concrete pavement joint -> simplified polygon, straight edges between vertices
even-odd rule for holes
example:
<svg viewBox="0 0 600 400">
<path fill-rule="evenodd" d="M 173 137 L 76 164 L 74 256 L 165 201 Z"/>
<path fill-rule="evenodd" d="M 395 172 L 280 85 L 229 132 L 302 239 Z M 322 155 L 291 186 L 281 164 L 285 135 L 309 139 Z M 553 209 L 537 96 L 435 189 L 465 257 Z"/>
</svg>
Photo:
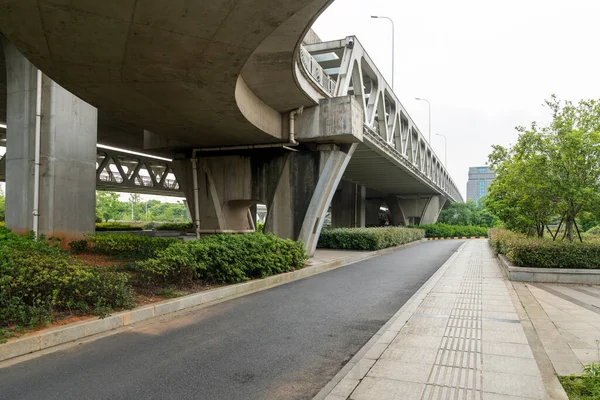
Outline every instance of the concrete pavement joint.
<svg viewBox="0 0 600 400">
<path fill-rule="evenodd" d="M 92 341 L 133 328 L 141 324 L 145 325 L 174 317 L 216 304 L 271 288 L 359 262 L 374 257 L 390 253 L 414 245 L 425 242 L 425 239 L 394 247 L 358 254 L 315 265 L 310 265 L 302 269 L 265 278 L 232 285 L 161 302 L 117 313 L 103 319 L 93 319 L 74 323 L 42 331 L 23 338 L 12 340 L 0 345 L 0 369 L 38 356 L 55 352 L 73 345 Z"/>
<path fill-rule="evenodd" d="M 414 315 L 419 306 L 463 249 L 467 243 L 465 242 L 449 258 L 421 287 L 377 332 L 344 366 L 313 398 L 313 400 L 323 400 L 327 398 L 335 399 L 337 397 L 331 393 L 343 380 L 350 381 L 354 381 L 350 384 L 355 386 L 344 388 L 350 393 L 354 390 L 369 371 L 370 367 L 361 371 L 356 375 L 350 376 L 354 369 L 369 351 L 373 349 L 378 345 L 382 345 L 381 351 L 376 358 L 389 346 L 389 343 L 379 343 L 380 340 L 384 333 L 404 315 L 403 321 L 400 325 L 404 326 L 409 318 Z M 339 396 L 345 399 L 346 397 Z"/>
<path fill-rule="evenodd" d="M 547 394 L 553 400 L 568 400 L 568 397 L 558 379 L 551 361 L 533 325 L 526 308 L 525 303 L 532 302 L 538 303 L 536 299 L 529 291 L 524 283 L 505 280 L 506 285 L 511 299 L 519 317 L 526 336 L 541 374 Z"/>
</svg>

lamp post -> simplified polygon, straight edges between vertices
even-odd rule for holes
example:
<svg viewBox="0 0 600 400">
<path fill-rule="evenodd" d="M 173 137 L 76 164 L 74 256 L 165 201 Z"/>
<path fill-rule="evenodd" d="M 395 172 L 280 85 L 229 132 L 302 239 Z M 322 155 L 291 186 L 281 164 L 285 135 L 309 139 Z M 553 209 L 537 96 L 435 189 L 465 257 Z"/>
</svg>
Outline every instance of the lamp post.
<svg viewBox="0 0 600 400">
<path fill-rule="evenodd" d="M 445 148 L 445 160 L 444 164 L 447 169 L 447 138 L 446 136 L 442 134 L 437 133 L 434 135 L 440 136 L 444 138 Z"/>
<path fill-rule="evenodd" d="M 394 29 L 394 23 L 392 19 L 388 17 L 382 16 L 371 16 L 371 18 L 376 19 L 386 19 L 390 21 L 392 25 L 392 92 L 394 89 L 394 77 L 395 73 L 394 62 L 395 57 L 394 55 L 395 47 L 394 40 L 395 36 Z"/>
<path fill-rule="evenodd" d="M 428 105 L 429 124 L 428 129 L 429 127 L 429 142 L 431 145 L 431 105 L 428 99 L 422 98 L 415 98 L 416 100 L 425 101 L 429 104 Z"/>
</svg>

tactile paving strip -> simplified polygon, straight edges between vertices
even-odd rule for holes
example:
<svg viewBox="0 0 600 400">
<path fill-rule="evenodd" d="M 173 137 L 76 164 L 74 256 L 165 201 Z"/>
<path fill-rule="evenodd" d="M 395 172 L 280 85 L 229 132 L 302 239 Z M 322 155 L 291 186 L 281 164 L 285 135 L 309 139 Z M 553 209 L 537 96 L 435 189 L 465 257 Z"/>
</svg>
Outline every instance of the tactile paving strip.
<svg viewBox="0 0 600 400">
<path fill-rule="evenodd" d="M 423 400 L 445 399 L 452 400 L 482 400 L 482 375 L 481 371 L 482 359 L 482 258 L 480 252 L 473 252 L 468 264 L 467 269 L 459 287 L 459 293 L 450 314 L 435 362 L 429 375 L 425 390 L 422 396 Z"/>
</svg>

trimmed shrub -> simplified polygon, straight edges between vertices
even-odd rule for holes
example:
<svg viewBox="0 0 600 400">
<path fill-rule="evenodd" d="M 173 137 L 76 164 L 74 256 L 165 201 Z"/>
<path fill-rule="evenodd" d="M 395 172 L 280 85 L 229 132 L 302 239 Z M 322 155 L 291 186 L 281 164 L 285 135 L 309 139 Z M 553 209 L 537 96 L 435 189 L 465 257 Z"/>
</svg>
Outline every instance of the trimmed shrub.
<svg viewBox="0 0 600 400">
<path fill-rule="evenodd" d="M 157 227 L 156 228 L 157 231 L 184 231 L 188 230 L 193 229 L 193 224 L 192 222 L 188 222 L 186 223 L 166 223 L 162 224 Z"/>
<path fill-rule="evenodd" d="M 490 242 L 495 253 L 504 254 L 514 265 L 522 267 L 545 268 L 569 268 L 596 269 L 600 268 L 600 242 L 577 242 L 555 241 L 548 239 L 531 238 L 524 235 L 498 229 L 490 229 Z"/>
<path fill-rule="evenodd" d="M 126 258 L 143 258 L 154 257 L 158 251 L 164 250 L 170 245 L 178 241 L 177 238 L 152 237 L 143 235 L 100 233 L 96 234 L 85 236 L 86 246 L 82 248 L 78 240 L 69 244 L 73 250 L 80 251 L 89 251 L 95 253 Z"/>
<path fill-rule="evenodd" d="M 96 268 L 79 265 L 76 261 L 60 250 L 58 245 L 51 245 L 41 239 L 37 240 L 30 236 L 18 236 L 5 228 L 0 228 L 0 325 L 13 325 L 36 326 L 51 322 L 53 311 L 73 311 L 102 314 L 114 308 L 130 308 L 134 306 L 133 292 L 128 282 L 128 276 L 122 273 L 106 272 Z"/>
<path fill-rule="evenodd" d="M 295 270 L 303 267 L 307 258 L 305 251 L 301 243 L 279 238 L 273 235 L 254 233 L 242 235 L 221 235 L 207 236 L 198 240 L 171 244 L 168 248 L 157 253 L 157 257 L 136 263 L 135 270 L 140 277 L 141 282 L 152 284 L 167 282 L 173 282 L 198 279 L 220 283 L 239 282 L 255 278 L 261 278 L 280 273 Z"/>
<path fill-rule="evenodd" d="M 144 229 L 140 226 L 136 226 L 128 224 L 123 223 L 111 222 L 104 222 L 102 223 L 96 223 L 96 228 L 94 229 L 98 232 L 107 231 L 140 231 Z"/>
<path fill-rule="evenodd" d="M 355 250 L 376 250 L 396 246 L 418 240 L 423 238 L 425 233 L 423 229 L 419 229 L 400 227 L 374 227 L 372 228 L 343 228 L 323 229 L 318 242 L 318 247 L 325 248 Z"/>
<path fill-rule="evenodd" d="M 424 229 L 425 231 L 425 237 L 429 238 L 436 237 L 456 237 L 487 236 L 488 227 L 472 226 L 451 225 L 440 223 L 435 224 L 421 225 L 410 227 Z"/>
<path fill-rule="evenodd" d="M 156 223 L 152 222 L 149 222 L 143 225 L 143 230 L 154 230 L 156 227 Z"/>
</svg>

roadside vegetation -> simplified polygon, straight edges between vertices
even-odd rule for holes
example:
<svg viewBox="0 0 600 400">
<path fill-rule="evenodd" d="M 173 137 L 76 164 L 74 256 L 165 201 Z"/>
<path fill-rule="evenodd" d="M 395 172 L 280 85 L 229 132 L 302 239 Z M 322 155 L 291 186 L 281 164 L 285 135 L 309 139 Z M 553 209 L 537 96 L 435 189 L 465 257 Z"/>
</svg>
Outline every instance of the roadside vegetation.
<svg viewBox="0 0 600 400">
<path fill-rule="evenodd" d="M 513 264 L 523 267 L 552 268 L 600 268 L 600 102 L 596 100 L 584 100 L 577 104 L 562 102 L 553 97 L 545 102 L 552 115 L 552 120 L 546 127 L 533 122 L 529 128 L 518 127 L 519 135 L 516 145 L 506 148 L 495 145 L 489 157 L 489 164 L 496 174 L 485 203 L 489 211 L 499 219 L 506 230 L 490 230 L 490 242 L 495 252 L 506 256 Z"/>
<path fill-rule="evenodd" d="M 260 233 L 240 235 L 214 235 L 191 241 L 183 242 L 176 238 L 158 238 L 129 234 L 98 233 L 70 243 L 71 251 L 61 250 L 59 244 L 40 238 L 16 235 L 6 228 L 0 226 L 0 341 L 29 330 L 44 326 L 58 320 L 75 316 L 96 315 L 103 317 L 114 311 L 131 308 L 137 305 L 183 295 L 224 285 L 263 277 L 303 268 L 307 257 L 302 244 Z"/>
<path fill-rule="evenodd" d="M 8 228 L 0 227 L 0 341 L 23 329 L 46 325 L 66 314 L 88 314 L 103 315 L 114 309 L 130 308 L 134 306 L 134 295 L 127 274 L 84 265 L 67 253 L 60 250 L 58 243 L 47 242 L 43 239 L 34 239 L 32 235 L 26 236 L 15 235 Z"/>
<path fill-rule="evenodd" d="M 422 239 L 425 233 L 423 229 L 417 229 L 401 227 L 374 227 L 370 228 L 327 228 L 322 230 L 317 247 L 322 248 L 353 250 L 365 250 L 372 251 L 400 245 Z"/>
<path fill-rule="evenodd" d="M 97 222 L 124 221 L 129 221 L 136 222 L 141 221 L 150 222 L 154 221 L 167 222 L 189 222 L 185 205 L 181 202 L 175 203 L 167 203 L 156 200 L 149 200 L 144 202 L 139 194 L 130 194 L 128 201 L 121 201 L 118 193 L 106 191 L 96 191 L 96 216 Z"/>
<path fill-rule="evenodd" d="M 600 364 L 594 362 L 584 365 L 582 376 L 569 375 L 571 376 L 560 376 L 558 377 L 570 400 L 595 400 L 600 399 Z"/>
<path fill-rule="evenodd" d="M 501 229 L 490 229 L 489 233 L 490 243 L 495 253 L 505 255 L 510 262 L 519 267 L 544 268 L 565 268 L 596 269 L 600 268 L 600 240 L 588 240 L 581 242 L 555 241 L 550 238 L 529 237 L 523 234 Z"/>
<path fill-rule="evenodd" d="M 476 236 L 474 237 L 487 236 L 488 228 L 484 226 L 462 225 L 450 225 L 442 223 L 437 223 L 435 224 L 412 226 L 410 227 L 419 228 L 425 230 L 425 237 L 430 238 L 441 237 L 445 238 L 458 237 L 469 237 Z"/>
<path fill-rule="evenodd" d="M 584 100 L 577 104 L 562 102 L 553 97 L 545 102 L 552 115 L 552 120 L 546 127 L 533 122 L 530 127 L 517 127 L 520 134 L 516 144 L 510 147 L 495 146 L 489 157 L 489 164 L 496 174 L 496 178 L 491 185 L 487 201 L 488 209 L 500 219 L 506 228 L 532 236 L 542 237 L 549 236 L 555 241 L 584 241 L 581 232 L 600 224 L 600 102 L 596 100 Z"/>
</svg>

